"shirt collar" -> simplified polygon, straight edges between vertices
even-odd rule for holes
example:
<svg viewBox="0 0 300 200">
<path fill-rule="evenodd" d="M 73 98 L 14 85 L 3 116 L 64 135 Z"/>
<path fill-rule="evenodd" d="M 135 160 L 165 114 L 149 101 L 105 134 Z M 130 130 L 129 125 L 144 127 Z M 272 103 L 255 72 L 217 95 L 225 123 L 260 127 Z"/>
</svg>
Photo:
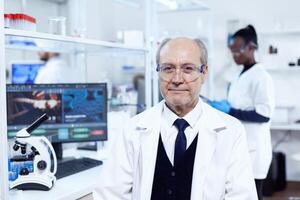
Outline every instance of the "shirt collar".
<svg viewBox="0 0 300 200">
<path fill-rule="evenodd" d="M 199 100 L 195 107 L 188 113 L 183 117 L 182 118 L 186 120 L 192 128 L 194 128 L 198 120 L 202 113 L 202 105 L 201 107 L 202 102 L 200 98 L 199 99 Z M 167 107 L 166 102 L 163 107 L 163 112 L 162 114 L 164 119 L 166 119 L 167 125 L 170 127 L 172 127 L 175 120 L 182 117 L 177 116 L 174 112 Z"/>
</svg>

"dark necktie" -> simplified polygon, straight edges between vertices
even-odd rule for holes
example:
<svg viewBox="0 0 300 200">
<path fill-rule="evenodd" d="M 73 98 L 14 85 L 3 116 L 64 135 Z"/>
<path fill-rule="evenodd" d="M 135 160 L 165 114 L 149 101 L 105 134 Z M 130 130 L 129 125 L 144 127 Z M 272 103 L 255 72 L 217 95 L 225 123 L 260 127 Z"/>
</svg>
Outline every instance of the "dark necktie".
<svg viewBox="0 0 300 200">
<path fill-rule="evenodd" d="M 186 137 L 184 131 L 189 125 L 188 122 L 183 119 L 176 119 L 174 123 L 178 130 L 178 132 L 175 143 L 174 163 L 174 166 L 176 166 L 182 158 L 186 150 L 186 144 L 187 146 Z"/>
</svg>

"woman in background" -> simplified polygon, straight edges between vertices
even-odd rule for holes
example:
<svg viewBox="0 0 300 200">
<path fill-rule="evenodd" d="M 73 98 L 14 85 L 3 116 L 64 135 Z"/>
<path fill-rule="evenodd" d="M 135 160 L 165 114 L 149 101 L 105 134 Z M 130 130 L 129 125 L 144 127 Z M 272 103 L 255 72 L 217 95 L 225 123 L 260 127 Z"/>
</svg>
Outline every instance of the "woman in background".
<svg viewBox="0 0 300 200">
<path fill-rule="evenodd" d="M 236 64 L 242 66 L 241 72 L 239 72 L 230 86 L 227 100 L 217 101 L 209 101 L 210 105 L 241 120 L 246 129 L 249 149 L 252 160 L 253 169 L 258 196 L 260 200 L 262 199 L 262 189 L 263 181 L 266 177 L 269 169 L 272 157 L 272 152 L 270 130 L 270 121 L 274 107 L 274 92 L 272 78 L 266 71 L 261 63 L 258 63 L 255 59 L 254 53 L 258 46 L 256 31 L 252 25 L 248 25 L 248 26 L 237 31 L 233 36 L 231 44 L 229 46 L 231 53 Z"/>
</svg>

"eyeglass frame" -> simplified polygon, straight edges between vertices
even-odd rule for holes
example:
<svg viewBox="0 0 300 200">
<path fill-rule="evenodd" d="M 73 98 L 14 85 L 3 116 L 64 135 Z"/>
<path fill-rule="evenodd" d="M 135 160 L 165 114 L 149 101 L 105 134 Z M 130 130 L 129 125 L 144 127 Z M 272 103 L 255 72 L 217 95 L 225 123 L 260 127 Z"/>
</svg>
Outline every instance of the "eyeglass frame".
<svg viewBox="0 0 300 200">
<path fill-rule="evenodd" d="M 197 67 L 197 66 L 191 63 L 184 63 L 186 64 L 190 64 L 194 65 L 194 68 L 197 68 L 199 71 L 199 75 L 202 73 L 204 73 L 204 68 L 208 65 L 206 64 L 202 64 Z M 162 71 L 160 71 L 161 67 L 161 64 L 157 64 L 156 70 L 158 73 Z M 176 71 L 173 73 L 175 74 L 173 74 L 171 79 L 169 81 L 172 80 L 172 79 L 176 74 Z M 168 63 L 163 63 L 165 64 L 169 64 L 175 66 L 175 69 L 175 70 L 179 68 L 176 68 L 176 65 L 175 65 Z M 188 82 L 193 82 L 195 80 L 200 77 L 200 76 L 196 78 L 193 80 Z M 185 72 L 182 72 L 181 68 L 182 64 L 180 67 L 180 72 L 183 73 Z"/>
<path fill-rule="evenodd" d="M 231 50 L 230 48 L 231 53 L 234 54 L 239 54 L 239 55 L 245 52 L 245 49 L 249 46 L 247 45 L 249 44 L 245 45 L 244 46 L 237 49 Z"/>
<path fill-rule="evenodd" d="M 232 54 L 239 54 L 239 55 L 243 53 L 244 53 L 246 48 L 251 46 L 255 48 L 256 49 L 257 49 L 257 45 L 252 42 L 250 42 L 237 49 L 234 49 L 234 51 L 231 50 L 229 46 L 229 48 Z"/>
</svg>

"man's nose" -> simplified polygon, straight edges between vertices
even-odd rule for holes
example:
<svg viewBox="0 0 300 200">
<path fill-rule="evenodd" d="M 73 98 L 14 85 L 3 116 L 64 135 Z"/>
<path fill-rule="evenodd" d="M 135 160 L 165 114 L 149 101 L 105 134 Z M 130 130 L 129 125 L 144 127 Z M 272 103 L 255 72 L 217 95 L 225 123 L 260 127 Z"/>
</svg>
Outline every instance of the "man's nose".
<svg viewBox="0 0 300 200">
<path fill-rule="evenodd" d="M 172 82 L 175 83 L 180 83 L 184 81 L 183 74 L 181 70 L 180 69 L 176 69 L 174 76 L 172 78 Z"/>
</svg>

